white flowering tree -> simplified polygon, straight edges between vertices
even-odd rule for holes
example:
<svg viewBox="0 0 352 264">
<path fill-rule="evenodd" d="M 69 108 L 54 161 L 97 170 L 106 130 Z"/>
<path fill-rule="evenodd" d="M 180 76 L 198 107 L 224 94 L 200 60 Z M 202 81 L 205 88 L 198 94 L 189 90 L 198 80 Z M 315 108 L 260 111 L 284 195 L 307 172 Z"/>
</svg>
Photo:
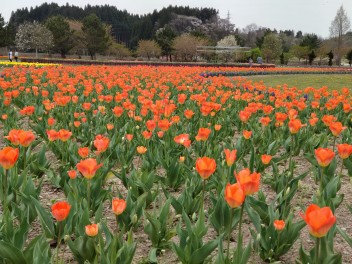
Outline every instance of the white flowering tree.
<svg viewBox="0 0 352 264">
<path fill-rule="evenodd" d="M 218 41 L 217 46 L 218 47 L 225 48 L 233 48 L 238 46 L 237 43 L 237 41 L 234 35 L 229 35 Z M 234 50 L 228 49 L 230 50 L 222 50 L 221 52 L 221 56 L 225 61 L 225 62 L 229 61 L 234 54 Z"/>
<path fill-rule="evenodd" d="M 45 27 L 36 21 L 32 23 L 26 22 L 20 25 L 17 32 L 15 40 L 16 46 L 20 49 L 36 49 L 36 59 L 38 56 L 38 49 L 47 50 L 53 47 L 53 36 L 50 30 Z"/>
</svg>

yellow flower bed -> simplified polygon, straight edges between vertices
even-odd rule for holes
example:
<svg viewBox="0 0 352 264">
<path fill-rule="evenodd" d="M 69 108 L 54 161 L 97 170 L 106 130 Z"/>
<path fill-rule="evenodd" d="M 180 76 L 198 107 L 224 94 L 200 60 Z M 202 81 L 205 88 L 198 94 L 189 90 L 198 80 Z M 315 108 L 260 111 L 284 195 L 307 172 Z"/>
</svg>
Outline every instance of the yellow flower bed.
<svg viewBox="0 0 352 264">
<path fill-rule="evenodd" d="M 4 61 L 0 61 L 0 66 L 31 66 L 39 67 L 48 66 L 59 66 L 62 64 L 45 63 L 37 63 L 21 62 L 14 62 Z"/>
</svg>

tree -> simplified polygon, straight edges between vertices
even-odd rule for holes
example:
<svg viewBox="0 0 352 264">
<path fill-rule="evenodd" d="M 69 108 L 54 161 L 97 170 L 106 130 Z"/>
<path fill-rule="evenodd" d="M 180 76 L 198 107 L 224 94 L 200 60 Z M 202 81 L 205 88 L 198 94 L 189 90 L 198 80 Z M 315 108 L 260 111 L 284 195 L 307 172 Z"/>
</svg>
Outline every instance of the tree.
<svg viewBox="0 0 352 264">
<path fill-rule="evenodd" d="M 329 53 L 327 53 L 329 60 L 328 65 L 331 66 L 332 66 L 332 61 L 334 57 L 334 55 L 332 51 L 331 49 Z"/>
<path fill-rule="evenodd" d="M 176 56 L 181 57 L 182 61 L 186 61 L 191 60 L 196 56 L 197 49 L 197 46 L 202 46 L 206 45 L 206 40 L 204 39 L 195 37 L 187 33 L 186 33 L 175 38 L 173 48 L 174 48 L 174 52 Z"/>
<path fill-rule="evenodd" d="M 6 44 L 6 29 L 4 19 L 0 13 L 0 47 L 2 47 L 6 46 L 7 42 Z"/>
<path fill-rule="evenodd" d="M 314 34 L 305 34 L 302 39 L 299 46 L 308 47 L 310 51 L 313 50 L 317 50 L 319 47 L 321 43 L 321 41 L 317 35 L 313 33 Z"/>
<path fill-rule="evenodd" d="M 322 63 L 322 59 L 323 59 L 327 56 L 328 52 L 332 49 L 332 45 L 331 40 L 324 40 L 321 44 L 319 48 L 317 49 L 316 53 L 319 58 L 319 65 L 323 64 Z"/>
<path fill-rule="evenodd" d="M 309 52 L 309 48 L 308 47 L 304 47 L 297 45 L 295 45 L 291 47 L 290 52 L 294 56 L 299 59 L 299 63 L 302 58 L 307 58 Z"/>
<path fill-rule="evenodd" d="M 50 30 L 44 26 L 35 21 L 36 22 L 30 23 L 31 22 L 26 22 L 20 25 L 17 32 L 15 40 L 16 46 L 20 49 L 26 50 L 27 49 L 35 49 L 36 53 L 36 57 L 38 57 L 38 49 L 49 50 L 53 45 L 53 36 Z"/>
<path fill-rule="evenodd" d="M 162 51 L 158 44 L 153 40 L 140 40 L 138 44 L 137 53 L 139 56 L 148 58 L 148 60 L 153 57 L 159 57 Z"/>
<path fill-rule="evenodd" d="M 352 64 L 352 49 L 347 53 L 346 58 L 347 59 L 350 66 L 351 68 Z"/>
<path fill-rule="evenodd" d="M 311 66 L 313 62 L 316 57 L 314 50 L 312 50 L 308 55 L 309 63 Z"/>
<path fill-rule="evenodd" d="M 173 50 L 172 45 L 173 47 L 173 41 L 176 36 L 176 35 L 172 30 L 170 27 L 166 26 L 164 28 L 158 29 L 155 35 L 155 39 L 158 44 L 161 48 L 162 52 L 162 55 L 167 56 L 172 62 L 172 58 L 171 55 Z"/>
<path fill-rule="evenodd" d="M 343 44 L 343 35 L 346 34 L 349 29 L 351 25 L 350 21 L 342 5 L 338 10 L 336 15 L 330 26 L 330 35 L 337 40 L 337 64 L 340 65 L 341 61 L 341 51 Z"/>
<path fill-rule="evenodd" d="M 118 59 L 123 59 L 127 57 L 131 56 L 131 53 L 129 49 L 123 45 L 118 43 L 113 43 L 109 48 L 107 52 L 110 56 L 114 56 Z"/>
<path fill-rule="evenodd" d="M 73 36 L 74 31 L 70 29 L 70 26 L 68 22 L 61 16 L 53 16 L 48 19 L 45 24 L 47 28 L 51 31 L 53 35 L 54 47 L 53 46 L 54 51 L 58 52 L 60 53 L 62 58 L 65 58 L 67 53 L 74 47 L 74 43 Z"/>
<path fill-rule="evenodd" d="M 91 57 L 92 60 L 96 58 L 96 53 L 103 52 L 108 48 L 109 44 L 108 37 L 105 26 L 95 14 L 90 14 L 92 15 L 87 16 L 83 19 L 83 23 L 82 30 L 85 36 L 87 47 L 88 52 Z"/>
<path fill-rule="evenodd" d="M 282 45 L 280 40 L 275 33 L 270 33 L 264 37 L 262 48 L 262 52 L 267 62 L 274 60 L 278 58 L 282 52 Z"/>
<path fill-rule="evenodd" d="M 234 35 L 230 35 L 225 37 L 219 41 L 218 40 L 217 46 L 220 47 L 231 47 L 229 48 L 237 47 L 237 41 Z M 224 50 L 223 52 L 222 50 L 221 56 L 225 61 L 226 62 L 229 60 L 234 53 L 234 50 Z"/>
</svg>

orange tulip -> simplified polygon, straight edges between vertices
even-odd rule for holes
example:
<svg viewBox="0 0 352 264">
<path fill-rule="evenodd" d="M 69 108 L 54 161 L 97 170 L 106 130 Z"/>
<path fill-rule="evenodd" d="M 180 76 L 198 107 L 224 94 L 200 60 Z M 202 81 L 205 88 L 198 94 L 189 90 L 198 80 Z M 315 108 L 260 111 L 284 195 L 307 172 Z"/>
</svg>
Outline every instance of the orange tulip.
<svg viewBox="0 0 352 264">
<path fill-rule="evenodd" d="M 251 137 L 252 133 L 252 131 L 250 131 L 244 130 L 243 133 L 243 137 L 247 140 Z"/>
<path fill-rule="evenodd" d="M 89 153 L 89 148 L 87 147 L 82 147 L 78 149 L 78 153 L 81 158 L 85 158 L 88 157 Z"/>
<path fill-rule="evenodd" d="M 99 230 L 99 228 L 98 224 L 93 224 L 89 225 L 86 225 L 85 227 L 85 231 L 88 236 L 93 237 L 97 235 Z"/>
<path fill-rule="evenodd" d="M 195 113 L 191 110 L 186 110 L 185 109 L 184 114 L 187 119 L 191 119 L 194 114 Z"/>
<path fill-rule="evenodd" d="M 147 148 L 143 146 L 138 146 L 137 148 L 137 152 L 140 154 L 145 154 L 147 152 Z"/>
<path fill-rule="evenodd" d="M 28 147 L 35 139 L 35 136 L 32 131 L 27 131 L 21 130 L 13 129 L 9 131 L 9 135 L 4 137 L 7 139 L 15 146 L 20 145 L 24 147 Z"/>
<path fill-rule="evenodd" d="M 52 205 L 51 209 L 52 213 L 52 214 L 57 221 L 59 222 L 64 220 L 68 217 L 71 207 L 66 201 L 59 201 Z"/>
<path fill-rule="evenodd" d="M 146 122 L 146 126 L 149 131 L 153 131 L 156 127 L 156 123 L 155 120 L 149 120 Z"/>
<path fill-rule="evenodd" d="M 236 158 L 237 150 L 235 149 L 230 151 L 229 149 L 224 149 L 225 157 L 226 158 L 227 166 L 232 166 L 234 162 L 235 162 L 237 157 Z"/>
<path fill-rule="evenodd" d="M 352 145 L 346 144 L 339 144 L 337 145 L 338 151 L 339 156 L 343 159 L 347 159 L 352 153 Z"/>
<path fill-rule="evenodd" d="M 18 158 L 19 154 L 19 149 L 10 147 L 6 147 L 0 150 L 0 165 L 6 170 L 11 169 L 15 164 Z"/>
<path fill-rule="evenodd" d="M 119 215 L 123 213 L 126 208 L 126 201 L 122 199 L 114 198 L 112 201 L 112 210 L 114 213 L 114 214 L 118 216 Z"/>
<path fill-rule="evenodd" d="M 259 118 L 261 119 L 259 120 L 262 125 L 264 126 L 268 126 L 270 124 L 271 120 L 270 118 L 266 116 L 266 117 Z"/>
<path fill-rule="evenodd" d="M 35 139 L 35 135 L 30 131 L 26 131 L 20 130 L 19 135 L 18 133 L 19 140 L 19 144 L 24 147 L 28 147 Z"/>
<path fill-rule="evenodd" d="M 85 160 L 81 160 L 76 166 L 78 170 L 85 178 L 90 179 L 94 177 L 98 169 L 104 165 L 102 164 L 98 164 L 96 160 L 97 159 L 89 158 Z"/>
<path fill-rule="evenodd" d="M 142 136 L 147 140 L 151 138 L 153 133 L 150 131 L 146 130 L 142 132 Z"/>
<path fill-rule="evenodd" d="M 292 134 L 294 134 L 298 133 L 301 128 L 307 125 L 304 124 L 303 125 L 299 119 L 290 119 L 289 123 L 288 124 L 289 129 Z"/>
<path fill-rule="evenodd" d="M 215 172 L 216 168 L 216 162 L 214 159 L 206 157 L 201 157 L 203 158 L 198 158 L 196 162 L 196 169 L 202 179 L 206 180 L 207 179 Z"/>
<path fill-rule="evenodd" d="M 195 137 L 197 141 L 206 141 L 208 138 L 211 132 L 212 131 L 208 128 L 199 128 L 199 130 L 197 136 Z"/>
<path fill-rule="evenodd" d="M 174 137 L 174 139 L 175 143 L 186 146 L 188 145 L 189 142 L 190 144 L 189 135 L 187 134 L 181 134 L 179 135 Z"/>
<path fill-rule="evenodd" d="M 228 204 L 231 208 L 235 208 L 241 206 L 245 199 L 245 195 L 244 192 L 239 183 L 232 184 L 232 185 L 228 183 L 225 190 L 225 199 Z"/>
<path fill-rule="evenodd" d="M 315 156 L 318 163 L 321 167 L 327 167 L 331 162 L 334 158 L 335 156 L 335 152 L 334 154 L 333 150 L 326 148 L 319 148 L 315 150 Z"/>
<path fill-rule="evenodd" d="M 64 129 L 62 129 L 58 131 L 58 137 L 61 141 L 65 142 L 66 141 L 71 137 L 72 133 L 72 132 L 69 131 Z"/>
<path fill-rule="evenodd" d="M 247 169 L 241 170 L 238 174 L 235 172 L 234 172 L 237 182 L 241 184 L 242 188 L 244 191 L 245 195 L 250 195 L 258 191 L 259 190 L 260 178 L 260 173 L 250 173 L 250 171 L 247 167 Z"/>
<path fill-rule="evenodd" d="M 108 130 L 112 130 L 114 128 L 114 124 L 109 123 L 106 125 L 107 129 Z"/>
<path fill-rule="evenodd" d="M 126 134 L 126 136 L 125 136 L 128 141 L 132 141 L 133 137 L 133 135 L 131 134 Z"/>
<path fill-rule="evenodd" d="M 214 127 L 215 130 L 218 131 L 220 130 L 222 126 L 219 124 L 215 124 Z"/>
<path fill-rule="evenodd" d="M 273 156 L 264 154 L 261 156 L 261 160 L 264 165 L 268 165 L 270 162 L 272 158 L 272 157 Z"/>
<path fill-rule="evenodd" d="M 337 137 L 338 137 L 343 130 L 347 128 L 345 127 L 343 127 L 341 122 L 332 122 L 329 126 L 329 128 L 334 136 Z"/>
<path fill-rule="evenodd" d="M 318 205 L 312 204 L 307 209 L 304 215 L 301 212 L 301 216 L 305 222 L 306 222 L 309 227 L 309 231 L 311 235 L 318 238 L 323 237 L 327 234 L 330 229 L 334 224 L 336 222 L 336 218 L 329 207 L 325 207 L 321 208 Z"/>
<path fill-rule="evenodd" d="M 69 179 L 75 179 L 77 175 L 76 171 L 75 170 L 71 170 L 67 172 L 69 177 L 71 178 Z"/>
<path fill-rule="evenodd" d="M 106 151 L 109 146 L 110 141 L 109 138 L 105 137 L 101 135 L 97 135 L 94 140 L 93 143 L 97 150 L 96 152 L 98 156 L 101 153 Z"/>
<path fill-rule="evenodd" d="M 274 223 L 273 224 L 276 230 L 279 231 L 283 230 L 285 227 L 285 221 L 283 220 L 274 220 Z"/>
<path fill-rule="evenodd" d="M 164 119 L 162 121 L 161 119 L 158 123 L 158 126 L 161 130 L 165 132 L 166 131 L 168 130 L 171 124 L 169 121 L 170 120 Z"/>
</svg>

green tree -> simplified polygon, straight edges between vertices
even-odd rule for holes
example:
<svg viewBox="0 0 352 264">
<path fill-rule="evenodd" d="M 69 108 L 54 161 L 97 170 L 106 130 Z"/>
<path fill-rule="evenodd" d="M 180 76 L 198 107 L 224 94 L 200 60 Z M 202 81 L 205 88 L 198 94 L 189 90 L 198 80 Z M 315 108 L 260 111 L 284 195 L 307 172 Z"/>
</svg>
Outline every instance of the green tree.
<svg viewBox="0 0 352 264">
<path fill-rule="evenodd" d="M 313 50 L 317 50 L 319 47 L 321 43 L 321 41 L 317 35 L 315 34 L 305 34 L 302 39 L 299 46 L 308 47 L 310 51 Z"/>
<path fill-rule="evenodd" d="M 36 53 L 36 57 L 38 57 L 38 49 L 49 50 L 53 45 L 53 36 L 50 30 L 45 27 L 37 22 L 29 23 L 31 22 L 25 22 L 19 26 L 16 35 L 15 42 L 17 47 L 21 49 L 35 49 Z"/>
<path fill-rule="evenodd" d="M 346 58 L 347 59 L 350 66 L 351 68 L 352 64 L 352 49 L 347 53 Z"/>
<path fill-rule="evenodd" d="M 316 55 L 313 49 L 308 55 L 309 63 L 311 66 L 313 62 L 316 57 Z"/>
<path fill-rule="evenodd" d="M 162 55 L 167 56 L 172 62 L 172 59 L 171 55 L 173 50 L 173 40 L 175 39 L 176 35 L 172 30 L 170 27 L 166 26 L 165 27 L 158 30 L 157 31 L 155 35 L 155 39 L 162 51 Z"/>
<path fill-rule="evenodd" d="M 334 55 L 332 51 L 331 49 L 329 53 L 327 53 L 329 60 L 328 65 L 331 66 L 332 66 L 332 61 L 334 57 Z"/>
<path fill-rule="evenodd" d="M 295 45 L 291 47 L 290 52 L 294 56 L 299 59 L 299 63 L 302 58 L 307 58 L 309 52 L 309 48 L 308 47 L 298 46 L 300 45 Z"/>
<path fill-rule="evenodd" d="M 282 52 L 282 45 L 280 40 L 275 33 L 270 33 L 264 37 L 262 48 L 262 52 L 265 57 L 267 62 L 273 61 L 274 60 L 278 58 Z"/>
<path fill-rule="evenodd" d="M 67 53 L 74 47 L 73 34 L 74 31 L 70 29 L 70 25 L 69 24 L 65 19 L 64 17 L 60 16 L 53 16 L 48 19 L 45 24 L 48 29 L 52 32 L 53 36 L 54 45 L 53 50 L 60 53 L 62 58 L 65 58 Z"/>
<path fill-rule="evenodd" d="M 95 14 L 90 14 L 92 15 L 87 16 L 83 19 L 83 23 L 82 30 L 84 34 L 86 41 L 87 48 L 88 52 L 91 57 L 92 60 L 97 58 L 96 57 L 96 53 L 101 53 L 105 51 L 108 47 L 109 45 L 109 39 L 104 25 L 100 20 Z"/>
<path fill-rule="evenodd" d="M 7 45 L 6 40 L 6 29 L 4 19 L 0 13 L 0 47 L 3 47 Z"/>
</svg>

